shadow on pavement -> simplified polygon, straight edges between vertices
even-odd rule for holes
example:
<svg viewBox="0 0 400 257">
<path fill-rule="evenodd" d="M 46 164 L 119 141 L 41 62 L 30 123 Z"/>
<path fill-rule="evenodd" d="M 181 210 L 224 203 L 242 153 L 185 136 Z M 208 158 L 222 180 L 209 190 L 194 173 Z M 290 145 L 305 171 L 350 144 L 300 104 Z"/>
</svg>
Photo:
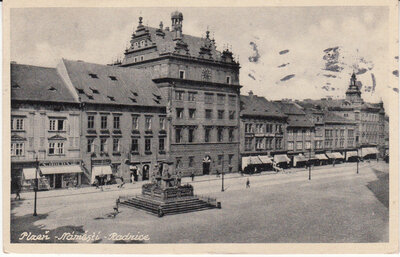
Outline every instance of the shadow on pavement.
<svg viewBox="0 0 400 257">
<path fill-rule="evenodd" d="M 385 172 L 383 172 L 374 168 L 371 168 L 374 172 L 378 179 L 374 181 L 372 181 L 367 184 L 367 188 L 372 192 L 373 192 L 376 198 L 387 208 L 389 208 L 389 173 Z"/>
<path fill-rule="evenodd" d="M 16 208 L 23 203 L 20 201 L 13 201 L 11 204 L 10 237 L 11 243 L 75 243 L 78 241 L 72 240 L 59 240 L 55 237 L 62 237 L 63 233 L 68 233 L 71 235 L 81 235 L 85 233 L 83 226 L 64 226 L 58 227 L 54 229 L 45 229 L 43 225 L 35 225 L 35 222 L 46 219 L 48 217 L 48 213 L 43 214 L 39 214 L 34 217 L 32 213 L 21 216 L 16 216 L 12 210 Z M 35 235 L 38 240 L 33 240 Z"/>
</svg>

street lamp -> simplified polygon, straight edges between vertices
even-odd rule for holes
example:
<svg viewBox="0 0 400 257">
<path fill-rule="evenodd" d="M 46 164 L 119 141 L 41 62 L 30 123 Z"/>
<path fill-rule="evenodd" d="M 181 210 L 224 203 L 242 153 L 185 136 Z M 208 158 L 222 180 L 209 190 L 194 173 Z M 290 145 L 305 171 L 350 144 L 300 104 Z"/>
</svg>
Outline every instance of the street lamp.
<svg viewBox="0 0 400 257">
<path fill-rule="evenodd" d="M 359 174 L 359 159 L 360 161 L 359 152 L 358 154 L 359 150 L 358 148 L 357 151 L 357 174 Z"/>
<path fill-rule="evenodd" d="M 221 192 L 224 192 L 224 156 L 223 154 L 222 163 L 222 185 Z"/>
<path fill-rule="evenodd" d="M 36 163 L 35 177 L 34 194 L 34 211 L 33 216 L 37 216 L 37 199 L 38 183 L 38 178 L 37 176 L 39 168 L 39 165 L 37 153 L 35 153 L 35 160 L 36 158 L 35 165 Z"/>
<path fill-rule="evenodd" d="M 309 154 L 309 158 L 308 162 L 309 168 L 309 180 L 311 180 L 311 144 L 312 146 L 311 141 L 312 143 L 311 136 L 311 128 L 310 130 L 310 139 Z"/>
</svg>

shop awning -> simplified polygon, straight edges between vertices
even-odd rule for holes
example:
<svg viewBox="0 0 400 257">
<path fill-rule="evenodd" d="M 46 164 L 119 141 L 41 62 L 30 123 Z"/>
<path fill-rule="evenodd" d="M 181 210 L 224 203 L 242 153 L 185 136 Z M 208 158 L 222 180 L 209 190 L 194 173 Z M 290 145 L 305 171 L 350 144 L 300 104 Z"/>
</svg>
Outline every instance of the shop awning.
<svg viewBox="0 0 400 257">
<path fill-rule="evenodd" d="M 28 180 L 35 179 L 36 168 L 24 168 L 23 171 L 23 176 L 25 180 Z M 39 179 L 40 175 L 38 172 L 38 177 Z"/>
<path fill-rule="evenodd" d="M 361 151 L 361 156 L 363 157 L 370 154 L 377 154 L 380 152 L 375 148 L 362 148 Z"/>
<path fill-rule="evenodd" d="M 274 162 L 279 163 L 285 162 L 288 163 L 290 162 L 290 160 L 287 156 L 286 154 L 282 154 L 280 155 L 275 155 L 274 158 Z"/>
<path fill-rule="evenodd" d="M 330 159 L 336 159 L 335 155 L 332 153 L 326 153 L 326 156 Z"/>
<path fill-rule="evenodd" d="M 316 154 L 315 157 L 320 160 L 328 160 L 327 156 L 324 154 Z"/>
<path fill-rule="evenodd" d="M 302 155 L 296 155 L 298 156 L 294 156 L 293 159 L 293 165 L 296 166 L 298 162 L 305 162 L 308 160 Z"/>
<path fill-rule="evenodd" d="M 350 151 L 346 152 L 346 160 L 347 160 L 352 157 L 357 157 L 358 156 L 357 151 Z"/>
<path fill-rule="evenodd" d="M 95 182 L 96 178 L 96 176 L 100 176 L 111 175 L 112 173 L 111 166 L 107 165 L 103 166 L 95 166 L 92 168 L 91 183 L 92 185 Z"/>
<path fill-rule="evenodd" d="M 344 156 L 339 152 L 334 152 L 333 154 L 335 157 L 335 159 L 344 159 Z"/>
<path fill-rule="evenodd" d="M 272 162 L 271 157 L 267 156 L 258 156 L 262 163 L 265 164 L 271 164 Z"/>
<path fill-rule="evenodd" d="M 59 166 L 48 166 L 40 167 L 41 173 L 45 175 L 50 174 L 60 174 L 67 173 L 65 174 L 76 173 L 83 173 L 82 169 L 80 165 L 61 165 Z"/>
<path fill-rule="evenodd" d="M 263 163 L 259 158 L 258 156 L 250 156 L 246 157 L 242 157 L 242 168 L 243 170 L 246 166 L 251 165 L 261 164 Z"/>
</svg>

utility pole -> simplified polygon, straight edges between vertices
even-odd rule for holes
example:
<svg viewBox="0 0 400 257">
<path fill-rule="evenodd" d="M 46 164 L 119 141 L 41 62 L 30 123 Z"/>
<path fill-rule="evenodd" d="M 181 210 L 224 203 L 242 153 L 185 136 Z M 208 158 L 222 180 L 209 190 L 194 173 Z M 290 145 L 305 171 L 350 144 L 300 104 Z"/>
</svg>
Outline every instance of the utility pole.
<svg viewBox="0 0 400 257">
<path fill-rule="evenodd" d="M 38 183 L 38 179 L 37 174 L 39 169 L 39 165 L 37 153 L 36 154 L 36 164 L 35 162 L 36 166 L 35 177 L 34 194 L 34 211 L 33 216 L 37 216 L 37 199 Z"/>
</svg>

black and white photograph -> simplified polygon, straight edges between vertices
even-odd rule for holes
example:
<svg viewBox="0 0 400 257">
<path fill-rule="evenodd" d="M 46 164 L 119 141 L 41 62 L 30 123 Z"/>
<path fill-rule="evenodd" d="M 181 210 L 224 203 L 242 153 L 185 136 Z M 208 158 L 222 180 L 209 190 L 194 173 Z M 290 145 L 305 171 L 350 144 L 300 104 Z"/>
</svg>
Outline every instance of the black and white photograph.
<svg viewBox="0 0 400 257">
<path fill-rule="evenodd" d="M 251 4 L 222 1 L 197 3 L 169 1 L 164 4 L 124 1 L 83 2 L 82 6 L 75 1 L 48 1 L 44 4 L 6 1 L 4 14 L 3 105 L 3 183 L 3 238 L 6 252 L 89 253 L 166 253 L 269 253 L 273 252 L 290 253 L 299 245 L 299 253 L 316 252 L 317 243 L 327 246 L 325 253 L 368 253 L 367 247 L 375 247 L 371 252 L 398 253 L 398 2 L 387 0 L 378 4 L 374 1 L 326 3 L 283 1 L 279 4 L 268 1 Z"/>
</svg>

